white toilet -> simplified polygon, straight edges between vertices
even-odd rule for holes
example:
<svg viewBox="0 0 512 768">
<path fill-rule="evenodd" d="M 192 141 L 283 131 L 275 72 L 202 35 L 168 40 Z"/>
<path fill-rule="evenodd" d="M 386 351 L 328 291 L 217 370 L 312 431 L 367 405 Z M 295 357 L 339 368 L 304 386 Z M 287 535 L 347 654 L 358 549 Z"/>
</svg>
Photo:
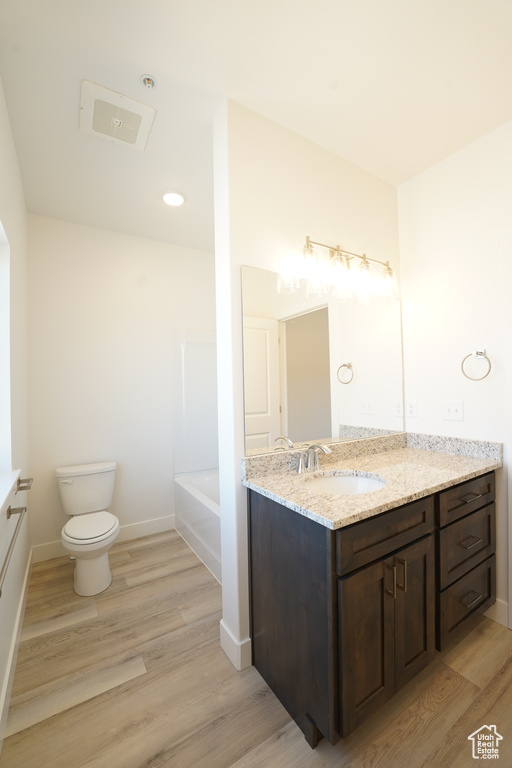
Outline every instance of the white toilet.
<svg viewBox="0 0 512 768">
<path fill-rule="evenodd" d="M 116 462 L 110 461 L 57 468 L 56 473 L 61 498 L 64 510 L 71 518 L 62 529 L 61 542 L 70 555 L 76 558 L 74 577 L 74 589 L 77 594 L 84 596 L 95 595 L 107 589 L 112 581 L 108 552 L 118 535 L 120 527 L 118 518 L 107 511 L 112 501 L 115 474 L 117 466 Z"/>
</svg>

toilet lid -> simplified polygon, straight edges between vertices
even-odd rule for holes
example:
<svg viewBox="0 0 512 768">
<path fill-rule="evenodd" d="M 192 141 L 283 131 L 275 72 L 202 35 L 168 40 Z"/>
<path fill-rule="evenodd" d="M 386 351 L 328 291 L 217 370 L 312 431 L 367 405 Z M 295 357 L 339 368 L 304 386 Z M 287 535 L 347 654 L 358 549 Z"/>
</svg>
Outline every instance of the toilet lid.
<svg viewBox="0 0 512 768">
<path fill-rule="evenodd" d="M 118 519 L 112 514 L 106 511 L 101 511 L 72 517 L 64 527 L 63 532 L 69 537 L 74 539 L 83 541 L 105 536 L 115 528 Z"/>
</svg>

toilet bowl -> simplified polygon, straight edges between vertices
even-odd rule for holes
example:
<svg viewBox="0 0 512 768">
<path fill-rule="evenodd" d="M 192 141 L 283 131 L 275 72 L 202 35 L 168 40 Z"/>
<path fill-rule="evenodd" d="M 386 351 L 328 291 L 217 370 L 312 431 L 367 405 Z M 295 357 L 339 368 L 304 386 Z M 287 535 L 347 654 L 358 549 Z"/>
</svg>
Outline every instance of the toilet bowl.
<svg viewBox="0 0 512 768">
<path fill-rule="evenodd" d="M 81 596 L 92 596 L 105 590 L 110 586 L 112 579 L 108 552 L 118 535 L 120 527 L 118 518 L 106 510 L 112 502 L 115 472 L 117 466 L 115 462 L 101 462 L 99 463 L 78 465 L 58 468 L 56 472 L 61 498 L 65 512 L 71 517 L 61 531 L 61 542 L 70 555 L 75 558 L 74 591 Z"/>
</svg>

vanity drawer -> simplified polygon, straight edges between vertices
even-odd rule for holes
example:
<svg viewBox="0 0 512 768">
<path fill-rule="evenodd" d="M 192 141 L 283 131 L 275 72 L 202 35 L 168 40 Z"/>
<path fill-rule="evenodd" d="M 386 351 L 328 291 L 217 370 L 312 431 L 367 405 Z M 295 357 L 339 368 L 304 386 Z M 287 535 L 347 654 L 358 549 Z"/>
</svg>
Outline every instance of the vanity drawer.
<svg viewBox="0 0 512 768">
<path fill-rule="evenodd" d="M 342 576 L 388 554 L 417 539 L 433 531 L 434 527 L 434 503 L 432 495 L 419 500 L 336 531 L 336 568 L 338 575 Z"/>
<path fill-rule="evenodd" d="M 495 601 L 496 591 L 496 564 L 495 555 L 493 555 L 438 595 L 438 612 L 439 620 L 437 628 L 437 650 L 442 650 L 448 645 L 450 641 L 464 631 L 466 622 L 475 614 L 481 613 L 488 609 Z"/>
<path fill-rule="evenodd" d="M 437 524 L 442 527 L 486 505 L 495 500 L 495 480 L 494 471 L 448 489 L 439 493 L 439 504 L 437 512 Z"/>
<path fill-rule="evenodd" d="M 438 563 L 438 570 L 439 588 L 443 589 L 469 571 L 475 566 L 494 553 L 496 540 L 495 527 L 495 504 L 492 503 L 468 516 L 460 519 L 444 529 L 439 530 L 438 535 L 439 554 Z"/>
</svg>

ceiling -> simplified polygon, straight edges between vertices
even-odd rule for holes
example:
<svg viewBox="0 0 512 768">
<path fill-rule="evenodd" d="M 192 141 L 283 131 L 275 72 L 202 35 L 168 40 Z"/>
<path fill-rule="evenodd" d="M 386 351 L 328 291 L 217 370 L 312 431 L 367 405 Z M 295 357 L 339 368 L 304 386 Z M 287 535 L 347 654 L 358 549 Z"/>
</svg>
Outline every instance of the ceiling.
<svg viewBox="0 0 512 768">
<path fill-rule="evenodd" d="M 271 0 L 0 0 L 0 70 L 18 155 L 29 212 L 213 252 L 212 122 L 225 96 L 231 98 L 392 183 L 396 186 L 512 118 L 512 2 L 505 0 Z M 156 108 L 156 118 L 144 152 L 81 132 L 79 126 L 80 86 L 84 78 Z M 186 195 L 187 203 L 180 209 L 167 208 L 160 199 L 167 189 L 178 189 Z M 156 88 L 145 91 L 139 79 L 148 72 L 156 79 Z"/>
</svg>

